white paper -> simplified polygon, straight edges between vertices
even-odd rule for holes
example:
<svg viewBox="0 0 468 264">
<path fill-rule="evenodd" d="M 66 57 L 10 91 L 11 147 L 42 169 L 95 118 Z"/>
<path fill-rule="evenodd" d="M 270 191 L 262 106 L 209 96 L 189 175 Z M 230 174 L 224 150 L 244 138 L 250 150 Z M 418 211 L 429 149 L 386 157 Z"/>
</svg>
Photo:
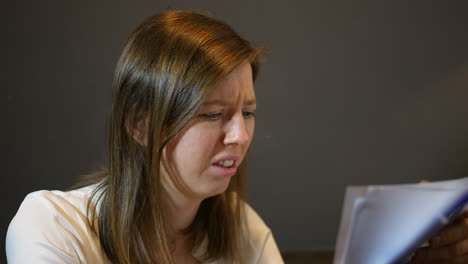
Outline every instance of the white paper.
<svg viewBox="0 0 468 264">
<path fill-rule="evenodd" d="M 352 186 L 347 188 L 342 214 L 341 222 L 335 252 L 334 264 L 379 264 L 404 263 L 408 254 L 415 250 L 448 222 L 448 213 L 454 213 L 454 208 L 463 208 L 468 197 L 468 177 L 458 180 L 444 181 L 425 184 L 388 185 L 374 186 Z"/>
</svg>

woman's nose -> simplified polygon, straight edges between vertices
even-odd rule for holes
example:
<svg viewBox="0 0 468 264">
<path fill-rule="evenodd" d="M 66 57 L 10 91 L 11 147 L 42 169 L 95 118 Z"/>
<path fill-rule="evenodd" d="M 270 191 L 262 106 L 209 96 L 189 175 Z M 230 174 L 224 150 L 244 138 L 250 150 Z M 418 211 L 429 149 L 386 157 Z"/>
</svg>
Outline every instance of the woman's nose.
<svg viewBox="0 0 468 264">
<path fill-rule="evenodd" d="M 249 129 L 253 129 L 249 127 L 248 127 L 242 113 L 233 116 L 231 120 L 226 124 L 226 131 L 224 140 L 224 144 L 226 145 L 233 144 L 237 144 L 242 145 L 247 144 L 250 140 L 250 133 Z"/>
</svg>

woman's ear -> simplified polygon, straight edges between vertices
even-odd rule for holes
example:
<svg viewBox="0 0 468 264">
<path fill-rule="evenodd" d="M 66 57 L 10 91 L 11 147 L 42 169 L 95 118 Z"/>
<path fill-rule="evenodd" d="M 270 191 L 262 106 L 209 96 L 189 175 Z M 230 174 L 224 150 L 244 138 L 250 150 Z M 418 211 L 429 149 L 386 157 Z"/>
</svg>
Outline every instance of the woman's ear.
<svg viewBox="0 0 468 264">
<path fill-rule="evenodd" d="M 136 142 L 142 146 L 146 147 L 147 146 L 148 138 L 149 120 L 146 114 L 139 115 L 132 120 L 129 120 L 126 125 L 127 132 Z"/>
</svg>

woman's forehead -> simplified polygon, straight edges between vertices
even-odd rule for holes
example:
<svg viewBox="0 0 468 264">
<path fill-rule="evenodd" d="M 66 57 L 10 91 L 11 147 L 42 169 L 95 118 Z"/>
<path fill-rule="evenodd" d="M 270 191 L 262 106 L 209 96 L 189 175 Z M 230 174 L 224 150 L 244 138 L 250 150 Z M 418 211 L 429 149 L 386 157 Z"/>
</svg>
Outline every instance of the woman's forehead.
<svg viewBox="0 0 468 264">
<path fill-rule="evenodd" d="M 215 87 L 213 91 L 209 94 L 207 99 L 204 105 L 217 104 L 229 104 L 235 103 L 238 101 L 242 101 L 243 104 L 255 104 L 255 94 L 253 85 L 252 72 L 251 68 L 250 63 L 244 63 L 238 67 L 229 75 L 220 81 Z"/>
</svg>

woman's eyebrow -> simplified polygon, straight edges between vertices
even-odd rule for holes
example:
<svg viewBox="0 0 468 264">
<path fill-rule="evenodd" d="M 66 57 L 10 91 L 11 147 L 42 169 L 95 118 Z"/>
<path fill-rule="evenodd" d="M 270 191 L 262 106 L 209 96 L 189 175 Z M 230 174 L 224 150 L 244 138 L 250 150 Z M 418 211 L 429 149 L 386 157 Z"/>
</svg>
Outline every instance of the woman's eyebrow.
<svg viewBox="0 0 468 264">
<path fill-rule="evenodd" d="M 256 105 L 256 98 L 252 98 L 247 100 L 244 102 L 244 105 L 249 106 Z"/>
<path fill-rule="evenodd" d="M 214 100 L 209 100 L 203 103 L 204 106 L 213 105 L 220 105 L 222 106 L 231 104 L 233 103 L 228 100 L 222 99 L 212 99 Z M 250 106 L 256 104 L 256 98 L 250 98 L 244 102 L 244 105 Z"/>
<path fill-rule="evenodd" d="M 214 100 L 209 100 L 204 102 L 204 105 L 226 105 L 230 103 L 226 100 L 220 99 L 212 99 Z"/>
</svg>

